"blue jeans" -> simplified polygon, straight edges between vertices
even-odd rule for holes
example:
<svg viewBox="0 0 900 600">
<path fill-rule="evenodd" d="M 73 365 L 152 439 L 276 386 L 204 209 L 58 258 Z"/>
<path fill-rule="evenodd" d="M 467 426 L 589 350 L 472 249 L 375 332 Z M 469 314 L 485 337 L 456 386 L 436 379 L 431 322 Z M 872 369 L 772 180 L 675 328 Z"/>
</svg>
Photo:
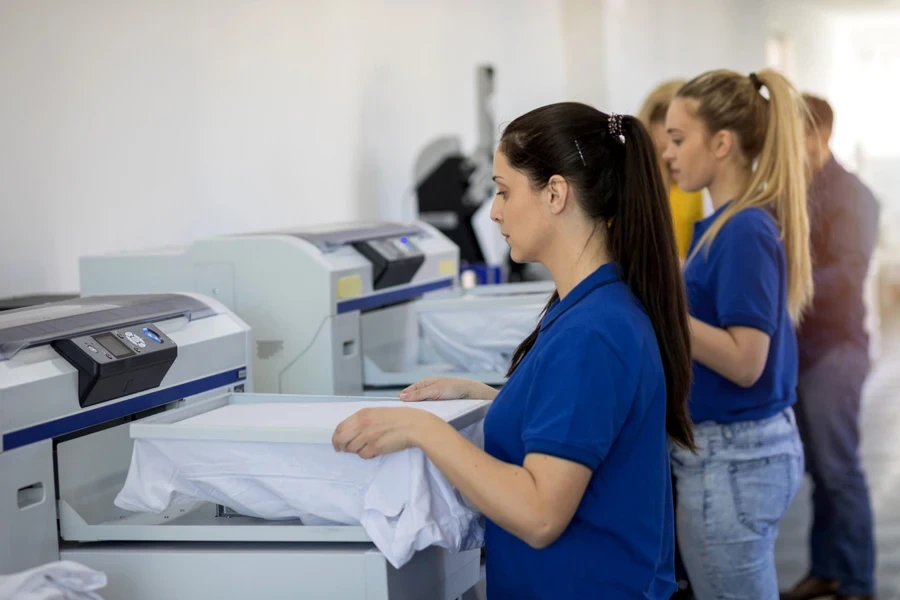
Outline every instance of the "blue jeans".
<svg viewBox="0 0 900 600">
<path fill-rule="evenodd" d="M 868 355 L 864 350 L 852 345 L 834 347 L 817 363 L 799 374 L 797 418 L 806 453 L 806 466 L 813 480 L 813 523 L 810 536 L 812 577 L 840 580 L 839 593 L 849 595 L 875 595 L 875 551 L 872 510 L 867 485 L 859 457 L 859 418 L 862 388 L 869 369 Z"/>
<path fill-rule="evenodd" d="M 671 461 L 677 487 L 676 529 L 680 551 L 696 600 L 721 599 L 777 600 L 779 596 L 774 560 L 774 547 L 778 524 L 795 496 L 803 476 L 803 451 L 793 411 L 788 409 L 771 418 L 730 424 L 705 422 L 695 425 L 695 436 L 698 447 L 697 454 L 672 446 Z"/>
</svg>

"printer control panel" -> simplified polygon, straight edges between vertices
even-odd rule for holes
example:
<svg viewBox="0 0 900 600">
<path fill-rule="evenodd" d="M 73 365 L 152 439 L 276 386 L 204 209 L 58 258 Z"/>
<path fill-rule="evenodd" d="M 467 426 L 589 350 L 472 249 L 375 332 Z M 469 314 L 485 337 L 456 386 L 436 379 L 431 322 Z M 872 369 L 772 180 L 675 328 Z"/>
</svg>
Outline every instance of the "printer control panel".
<svg viewBox="0 0 900 600">
<path fill-rule="evenodd" d="M 405 258 L 423 255 L 413 241 L 404 237 L 399 238 L 389 238 L 364 242 L 381 255 L 386 260 L 390 261 Z"/>
<path fill-rule="evenodd" d="M 148 354 L 165 351 L 166 347 L 174 347 L 174 342 L 150 324 L 124 328 L 72 339 L 83 350 L 85 356 L 101 364 L 122 360 L 142 354 Z"/>
<path fill-rule="evenodd" d="M 373 286 L 376 290 L 409 283 L 418 271 L 425 259 L 424 253 L 416 246 L 413 240 L 406 237 L 393 237 L 353 243 L 354 248 L 373 264 Z"/>
<path fill-rule="evenodd" d="M 89 406 L 158 387 L 177 356 L 177 345 L 151 322 L 53 342 L 53 347 L 71 364 L 79 370 L 79 401 L 82 407 Z"/>
</svg>

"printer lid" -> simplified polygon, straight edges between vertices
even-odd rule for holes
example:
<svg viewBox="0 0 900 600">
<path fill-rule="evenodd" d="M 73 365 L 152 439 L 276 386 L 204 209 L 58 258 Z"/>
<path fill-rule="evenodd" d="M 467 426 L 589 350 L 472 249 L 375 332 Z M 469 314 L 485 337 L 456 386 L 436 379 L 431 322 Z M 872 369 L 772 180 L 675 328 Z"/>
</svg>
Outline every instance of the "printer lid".
<svg viewBox="0 0 900 600">
<path fill-rule="evenodd" d="M 213 308 L 194 297 L 178 294 L 143 294 L 135 295 L 91 296 L 0 312 L 0 362 L 11 359 L 21 350 L 55 341 L 152 321 L 183 317 L 193 320 L 217 314 Z"/>
<path fill-rule="evenodd" d="M 300 229 L 283 231 L 269 232 L 263 235 L 288 235 L 300 238 L 314 245 L 323 253 L 333 251 L 350 244 L 372 240 L 404 236 L 422 235 L 426 231 L 421 227 L 414 224 L 407 224 L 388 222 L 376 223 L 328 224 Z"/>
</svg>

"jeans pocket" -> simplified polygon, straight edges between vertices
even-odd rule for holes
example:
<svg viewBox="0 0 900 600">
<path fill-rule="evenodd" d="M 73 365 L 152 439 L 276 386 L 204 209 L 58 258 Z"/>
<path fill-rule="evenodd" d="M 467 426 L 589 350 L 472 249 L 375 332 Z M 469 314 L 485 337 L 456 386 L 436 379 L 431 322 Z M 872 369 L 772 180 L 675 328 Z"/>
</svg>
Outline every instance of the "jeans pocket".
<svg viewBox="0 0 900 600">
<path fill-rule="evenodd" d="M 789 453 L 756 459 L 732 462 L 729 466 L 729 475 L 735 507 L 738 519 L 742 525 L 757 535 L 765 537 L 775 533 L 779 522 L 792 501 L 797 483 L 796 457 Z"/>
</svg>

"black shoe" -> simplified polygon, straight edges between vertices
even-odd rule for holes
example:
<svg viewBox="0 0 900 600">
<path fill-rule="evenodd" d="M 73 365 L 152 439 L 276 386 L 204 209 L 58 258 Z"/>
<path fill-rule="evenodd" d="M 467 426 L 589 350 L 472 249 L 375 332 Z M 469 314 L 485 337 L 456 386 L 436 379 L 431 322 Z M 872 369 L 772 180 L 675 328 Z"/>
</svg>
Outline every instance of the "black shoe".
<svg viewBox="0 0 900 600">
<path fill-rule="evenodd" d="M 815 600 L 821 598 L 832 597 L 837 593 L 839 585 L 839 581 L 831 579 L 821 579 L 808 576 L 800 582 L 792 590 L 780 593 L 780 600 Z"/>
</svg>

